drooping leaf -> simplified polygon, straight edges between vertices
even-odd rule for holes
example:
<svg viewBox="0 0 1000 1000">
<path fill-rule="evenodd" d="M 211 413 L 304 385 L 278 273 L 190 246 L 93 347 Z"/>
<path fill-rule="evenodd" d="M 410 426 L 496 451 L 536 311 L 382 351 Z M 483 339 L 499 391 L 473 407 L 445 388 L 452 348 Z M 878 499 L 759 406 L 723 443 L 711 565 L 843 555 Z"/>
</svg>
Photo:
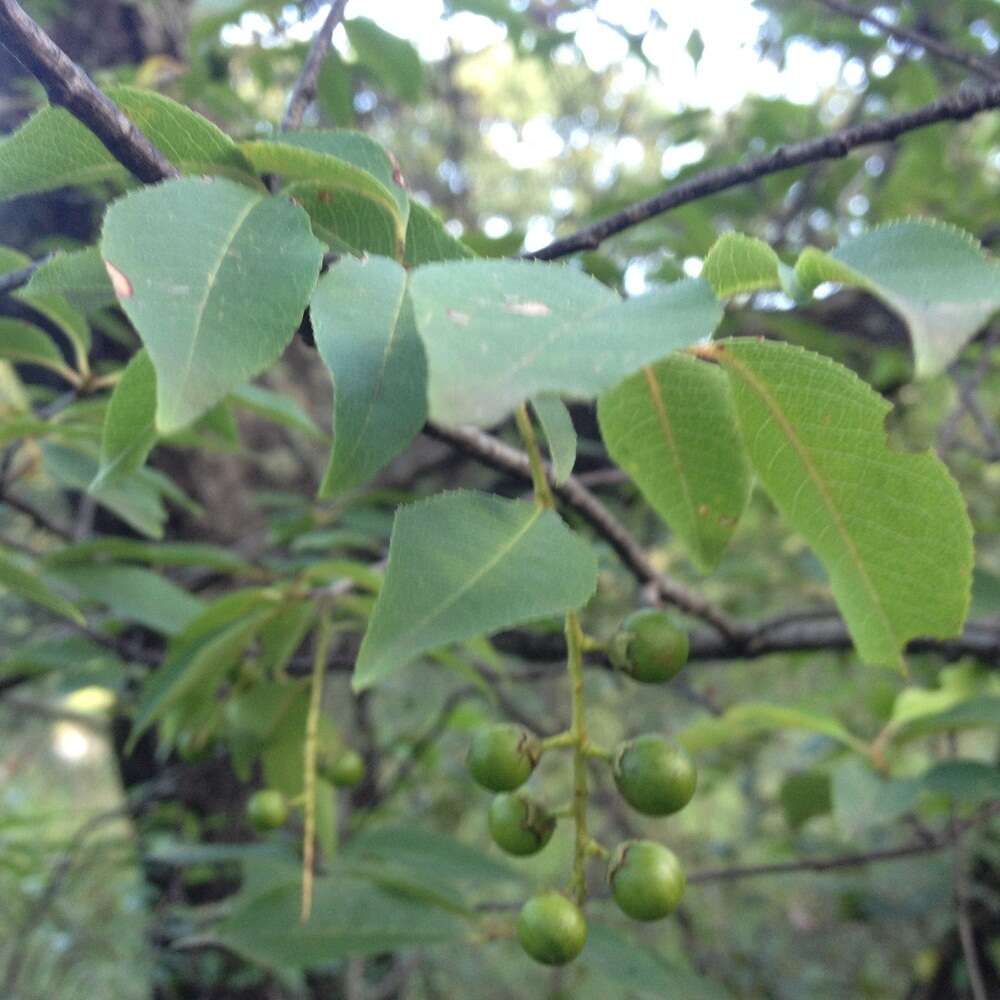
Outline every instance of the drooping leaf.
<svg viewBox="0 0 1000 1000">
<path fill-rule="evenodd" d="M 902 650 L 909 639 L 919 636 L 950 637 L 960 632 L 968 606 L 973 558 L 970 523 L 958 488 L 939 459 L 930 453 L 912 454 L 890 450 L 883 421 L 891 406 L 847 369 L 823 357 L 783 344 L 742 338 L 713 345 L 712 352 L 730 378 L 738 419 L 752 464 L 760 480 L 789 524 L 811 545 L 829 574 L 832 591 L 862 659 L 868 663 L 902 665 Z"/>
<path fill-rule="evenodd" d="M 705 281 L 682 281 L 658 291 L 623 302 L 616 293 L 578 271 L 563 266 L 525 262 L 476 260 L 429 265 L 418 269 L 410 279 L 418 329 L 427 349 L 429 372 L 429 406 L 431 417 L 447 424 L 493 425 L 526 399 L 545 392 L 590 399 L 646 364 L 711 335 L 721 317 L 721 307 Z"/>
<path fill-rule="evenodd" d="M 61 352 L 49 335 L 40 329 L 22 320 L 0 317 L 0 358 L 16 363 L 24 363 L 38 365 L 60 373 L 66 373 L 68 367 Z"/>
<path fill-rule="evenodd" d="M 102 435 L 99 470 L 90 488 L 95 491 L 133 473 L 142 466 L 157 440 L 155 425 L 156 393 L 155 373 L 147 352 L 143 349 L 133 356 L 115 387 L 107 407 Z"/>
<path fill-rule="evenodd" d="M 316 426 L 310 417 L 293 399 L 255 384 L 249 383 L 234 390 L 229 398 L 238 405 L 280 425 L 299 432 L 315 440 L 322 440 L 325 436 Z"/>
<path fill-rule="evenodd" d="M 98 248 L 89 247 L 83 250 L 58 253 L 47 261 L 34 273 L 24 290 L 29 296 L 59 294 L 86 314 L 116 303 L 116 297 Z"/>
<path fill-rule="evenodd" d="M 807 292 L 826 281 L 861 287 L 880 298 L 906 321 L 913 344 L 917 377 L 928 377 L 945 370 L 991 315 L 1000 309 L 1000 263 L 986 255 L 978 241 L 958 228 L 926 220 L 908 220 L 887 224 L 841 244 L 827 255 L 812 247 L 802 252 L 795 268 L 795 279 Z"/>
<path fill-rule="evenodd" d="M 52 577 L 67 584 L 80 595 L 79 601 L 88 600 L 104 605 L 117 617 L 140 624 L 166 635 L 178 634 L 205 609 L 203 602 L 161 575 L 141 567 L 111 564 L 63 566 L 49 571 Z"/>
<path fill-rule="evenodd" d="M 254 568 L 244 559 L 224 547 L 201 543 L 150 543 L 135 539 L 106 536 L 55 549 L 47 558 L 46 565 L 53 566 L 70 565 L 76 563 L 91 563 L 97 560 L 130 561 L 158 566 L 199 567 L 230 574 L 246 574 Z"/>
<path fill-rule="evenodd" d="M 206 699 L 211 697 L 218 682 L 246 648 L 256 632 L 277 607 L 274 596 L 262 591 L 248 590 L 228 594 L 211 604 L 172 642 L 165 660 L 150 674 L 143 687 L 135 711 L 130 739 L 133 745 L 146 729 L 181 700 L 197 689 L 204 689 Z"/>
<path fill-rule="evenodd" d="M 103 181 L 125 182 L 130 175 L 89 129 L 61 107 L 44 107 L 0 144 L 0 200 L 22 194 Z M 182 173 L 221 174 L 255 184 L 254 170 L 232 141 L 213 124 L 189 109 L 158 93 L 125 86 L 115 86 L 107 94 Z"/>
<path fill-rule="evenodd" d="M 707 573 L 716 566 L 742 514 L 750 495 L 751 477 L 726 378 L 719 370 L 687 355 L 679 354 L 644 368 L 601 397 L 597 406 L 601 432 L 611 458 L 634 480 L 648 502 L 680 538 L 695 565 Z"/>
<path fill-rule="evenodd" d="M 529 502 L 511 501 L 472 492 L 447 493 L 400 509 L 394 524 L 385 579 L 356 663 L 353 684 L 356 690 L 366 689 L 428 650 L 580 607 L 590 598 L 596 585 L 597 564 L 593 551 L 553 513 Z"/>
<path fill-rule="evenodd" d="M 536 396 L 530 402 L 544 433 L 552 463 L 553 470 L 557 482 L 564 483 L 572 473 L 575 464 L 577 451 L 577 435 L 569 411 L 563 402 L 557 396 Z"/>
<path fill-rule="evenodd" d="M 398 264 L 384 257 L 370 257 L 364 262 L 348 256 L 333 266 L 320 281 L 310 307 L 317 349 L 334 379 L 334 443 L 330 463 L 319 491 L 321 496 L 339 495 L 367 481 L 414 438 L 426 420 L 426 363 L 421 342 L 414 325 L 405 270 Z"/>
<path fill-rule="evenodd" d="M 81 625 L 85 624 L 84 616 L 78 608 L 51 588 L 32 570 L 19 563 L 12 554 L 0 547 L 0 586 L 26 600 Z"/>
<path fill-rule="evenodd" d="M 323 246 L 312 236 L 305 212 L 282 199 L 267 197 L 225 180 L 182 179 L 132 193 L 111 206 L 104 223 L 102 255 L 118 276 L 118 298 L 143 341 L 155 369 L 157 394 L 156 429 L 167 434 L 190 424 L 233 390 L 273 364 L 293 335 L 317 280 Z"/>
<path fill-rule="evenodd" d="M 381 83 L 399 99 L 413 103 L 420 98 L 423 88 L 423 66 L 418 52 L 411 43 L 382 29 L 372 20 L 365 18 L 354 18 L 344 22 L 348 37 L 362 65 L 373 73 Z"/>
<path fill-rule="evenodd" d="M 780 281 L 778 272 L 780 261 L 773 249 L 762 241 L 737 232 L 729 232 L 721 236 L 712 247 L 705 259 L 701 277 L 709 283 L 718 297 L 723 298 L 746 292 L 780 287 Z"/>
</svg>

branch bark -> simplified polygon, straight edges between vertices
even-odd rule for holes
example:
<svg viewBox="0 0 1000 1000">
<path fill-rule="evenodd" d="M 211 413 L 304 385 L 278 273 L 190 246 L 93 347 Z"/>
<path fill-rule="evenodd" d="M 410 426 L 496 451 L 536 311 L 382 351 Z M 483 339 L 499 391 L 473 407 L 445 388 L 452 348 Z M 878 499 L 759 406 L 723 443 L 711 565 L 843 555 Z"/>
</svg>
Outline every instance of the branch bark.
<svg viewBox="0 0 1000 1000">
<path fill-rule="evenodd" d="M 99 90 L 89 76 L 67 56 L 25 12 L 15 0 L 0 0 L 0 43 L 40 81 L 53 104 L 62 106 L 89 128 L 134 176 L 145 183 L 153 183 L 178 176 L 177 170 L 116 105 Z"/>
<path fill-rule="evenodd" d="M 857 147 L 891 141 L 908 132 L 946 121 L 963 121 L 984 111 L 1000 108 L 1000 83 L 980 90 L 958 92 L 911 111 L 893 116 L 873 119 L 811 140 L 780 146 L 764 156 L 750 158 L 732 166 L 707 170 L 660 193 L 591 224 L 532 253 L 523 255 L 528 259 L 552 260 L 585 250 L 594 250 L 607 238 L 680 206 L 720 192 L 752 182 L 762 177 L 814 162 L 842 158 Z"/>
<path fill-rule="evenodd" d="M 319 77 L 323 62 L 331 46 L 333 32 L 344 16 L 347 0 L 334 0 L 323 25 L 313 40 L 301 73 L 291 93 L 287 109 L 282 124 L 282 131 L 295 131 L 301 126 L 305 113 L 316 96 Z"/>
</svg>

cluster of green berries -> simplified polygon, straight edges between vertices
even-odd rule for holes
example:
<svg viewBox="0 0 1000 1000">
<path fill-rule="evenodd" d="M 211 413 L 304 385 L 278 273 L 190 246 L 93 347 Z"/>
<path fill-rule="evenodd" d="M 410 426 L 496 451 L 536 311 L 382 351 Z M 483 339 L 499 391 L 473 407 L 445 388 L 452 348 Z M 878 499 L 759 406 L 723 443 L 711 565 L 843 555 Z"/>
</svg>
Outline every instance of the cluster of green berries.
<svg viewBox="0 0 1000 1000">
<path fill-rule="evenodd" d="M 468 767 L 476 783 L 497 794 L 489 809 L 488 823 L 491 837 L 502 850 L 517 857 L 536 854 L 550 842 L 557 820 L 540 801 L 520 789 L 531 776 L 543 753 L 543 741 L 520 725 L 501 722 L 475 733 L 468 753 Z M 622 743 L 611 756 L 614 784 L 627 803 L 640 813 L 661 818 L 684 809 L 693 796 L 698 782 L 695 766 L 685 751 L 662 736 L 648 733 Z M 685 872 L 673 851 L 651 840 L 633 840 L 620 844 L 610 857 L 607 876 L 614 901 L 627 916 L 640 921 L 656 921 L 672 913 L 679 906 L 686 884 Z M 608 646 L 613 665 L 641 683 L 662 683 L 676 675 L 687 660 L 688 636 L 674 626 L 661 611 L 640 611 L 630 616 Z M 547 891 L 530 898 L 521 909 L 516 929 L 524 951 L 541 964 L 561 965 L 572 961 L 581 952 L 587 937 L 587 922 L 578 905 L 557 891 Z"/>
<path fill-rule="evenodd" d="M 265 788 L 254 793 L 247 802 L 246 815 L 252 827 L 262 833 L 281 828 L 287 823 L 292 804 L 279 789 Z M 357 786 L 364 778 L 364 764 L 359 752 L 349 748 L 340 748 L 321 753 L 317 762 L 317 773 L 336 787 L 349 788 Z"/>
</svg>

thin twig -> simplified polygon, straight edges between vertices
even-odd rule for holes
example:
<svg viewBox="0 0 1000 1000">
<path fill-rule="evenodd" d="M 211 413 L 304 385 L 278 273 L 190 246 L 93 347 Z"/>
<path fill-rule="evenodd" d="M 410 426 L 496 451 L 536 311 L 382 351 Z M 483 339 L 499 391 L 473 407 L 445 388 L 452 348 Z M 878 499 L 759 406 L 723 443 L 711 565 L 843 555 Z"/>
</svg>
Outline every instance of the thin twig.
<svg viewBox="0 0 1000 1000">
<path fill-rule="evenodd" d="M 828 9 L 874 26 L 881 32 L 910 48 L 919 47 L 947 61 L 963 67 L 975 74 L 993 82 L 1000 82 L 1000 68 L 967 52 L 919 31 L 889 22 L 872 12 L 840 0 L 817 0 L 817 2 Z"/>
<path fill-rule="evenodd" d="M 52 102 L 65 108 L 91 130 L 104 144 L 112 155 L 137 178 L 147 184 L 178 176 L 178 172 L 164 156 L 114 103 L 101 92 L 87 74 L 56 45 L 52 40 L 23 10 L 15 0 L 0 0 L 0 43 L 39 80 Z"/>
<path fill-rule="evenodd" d="M 650 198 L 633 204 L 619 212 L 591 224 L 532 253 L 523 255 L 529 259 L 550 260 L 566 256 L 579 251 L 596 249 L 605 239 L 677 207 L 723 191 L 749 183 L 759 178 L 817 161 L 842 158 L 856 148 L 874 143 L 891 141 L 908 132 L 944 121 L 962 121 L 982 112 L 1000 107 L 1000 84 L 973 91 L 960 91 L 911 111 L 893 116 L 873 119 L 811 140 L 779 146 L 769 153 L 729 166 L 707 170 Z"/>
<path fill-rule="evenodd" d="M 642 548 L 627 530 L 595 496 L 575 478 L 571 477 L 561 484 L 557 482 L 550 466 L 546 464 L 545 469 L 552 490 L 562 502 L 577 513 L 608 542 L 638 581 L 653 587 L 661 600 L 707 623 L 730 642 L 736 642 L 743 635 L 744 629 L 704 598 L 657 571 L 651 564 Z M 484 463 L 528 482 L 532 479 L 530 460 L 526 454 L 475 428 L 449 428 L 429 423 L 425 428 L 426 435 L 445 442 L 475 457 Z"/>
<path fill-rule="evenodd" d="M 313 40 L 301 72 L 291 93 L 287 109 L 281 125 L 283 131 L 293 131 L 300 128 L 306 111 L 316 96 L 319 77 L 323 62 L 331 46 L 333 32 L 343 18 L 347 0 L 334 0 L 324 23 Z"/>
</svg>

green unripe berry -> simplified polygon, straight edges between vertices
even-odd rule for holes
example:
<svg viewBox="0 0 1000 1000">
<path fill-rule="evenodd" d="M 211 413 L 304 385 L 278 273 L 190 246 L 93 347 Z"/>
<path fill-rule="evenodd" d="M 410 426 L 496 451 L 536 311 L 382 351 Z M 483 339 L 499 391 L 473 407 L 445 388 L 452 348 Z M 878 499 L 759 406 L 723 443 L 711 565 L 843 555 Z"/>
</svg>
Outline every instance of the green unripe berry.
<svg viewBox="0 0 1000 1000">
<path fill-rule="evenodd" d="M 667 916 L 677 908 L 684 894 L 686 883 L 685 873 L 675 854 L 664 846 L 649 840 L 626 841 L 618 847 L 609 864 L 608 879 L 615 902 L 626 915 L 641 921 L 655 921 Z"/>
<path fill-rule="evenodd" d="M 325 769 L 324 775 L 335 787 L 355 788 L 363 780 L 365 769 L 363 759 L 359 753 L 352 749 L 347 749 L 338 755 L 331 765 Z"/>
<path fill-rule="evenodd" d="M 689 646 L 687 633 L 676 627 L 666 613 L 653 609 L 644 609 L 629 615 L 609 643 L 608 652 L 613 665 L 640 683 L 662 683 L 670 680 L 681 670 L 687 661 Z"/>
<path fill-rule="evenodd" d="M 639 812 L 653 816 L 665 816 L 682 810 L 692 798 L 697 784 L 697 771 L 691 759 L 683 749 L 654 734 L 645 734 L 622 744 L 615 755 L 613 770 L 616 786 L 626 801 Z"/>
<path fill-rule="evenodd" d="M 519 725 L 506 723 L 493 725 L 479 731 L 473 736 L 468 756 L 468 766 L 473 779 L 483 787 L 496 792 L 512 791 L 527 781 L 537 764 L 542 752 L 541 744 L 538 738 Z"/>
<path fill-rule="evenodd" d="M 556 820 L 539 802 L 524 793 L 501 793 L 494 798 L 489 810 L 488 824 L 492 838 L 501 849 L 514 856 L 528 856 L 536 853 L 547 845 L 555 828 Z"/>
<path fill-rule="evenodd" d="M 273 789 L 266 789 L 257 792 L 249 799 L 246 810 L 248 818 L 252 826 L 259 832 L 265 832 L 279 828 L 284 825 L 288 817 L 288 807 L 284 796 L 280 791 Z"/>
<path fill-rule="evenodd" d="M 557 892 L 551 891 L 532 896 L 522 907 L 517 923 L 518 937 L 523 948 L 528 955 L 541 964 L 553 966 L 564 965 L 576 958 L 583 948 L 587 937 L 587 925 L 584 915 L 574 903 Z"/>
</svg>

